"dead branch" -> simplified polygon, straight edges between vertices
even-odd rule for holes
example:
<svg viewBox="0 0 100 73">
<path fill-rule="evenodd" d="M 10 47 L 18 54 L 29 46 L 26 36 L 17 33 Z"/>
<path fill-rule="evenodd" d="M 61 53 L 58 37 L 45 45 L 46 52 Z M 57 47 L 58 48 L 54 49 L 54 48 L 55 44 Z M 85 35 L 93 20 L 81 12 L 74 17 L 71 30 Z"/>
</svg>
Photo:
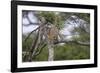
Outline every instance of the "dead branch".
<svg viewBox="0 0 100 73">
<path fill-rule="evenodd" d="M 44 27 L 44 25 L 40 25 L 40 26 L 36 28 L 35 30 L 31 31 L 27 37 L 25 38 L 24 42 L 26 42 L 28 38 L 29 38 L 32 33 L 41 28 L 40 27 L 43 29 Z"/>
<path fill-rule="evenodd" d="M 40 54 L 45 46 L 47 45 L 46 44 L 42 45 L 42 47 L 40 49 L 34 56 L 36 56 Z"/>
<path fill-rule="evenodd" d="M 40 28 L 41 27 L 37 27 L 35 30 L 31 31 L 27 37 L 25 38 L 24 42 L 26 42 L 28 38 L 29 38 L 31 34 Z"/>
<path fill-rule="evenodd" d="M 55 44 L 64 43 L 69 44 L 73 43 L 74 44 L 85 46 L 90 46 L 90 43 L 78 41 L 72 41 L 60 40 L 62 41 L 57 41 L 53 43 Z"/>
<path fill-rule="evenodd" d="M 39 35 L 38 37 L 39 33 L 39 30 L 38 33 L 36 37 L 35 41 L 33 40 L 31 48 L 30 46 L 30 50 L 29 53 L 30 51 L 29 57 L 29 61 L 32 61 L 33 51 L 35 53 L 37 48 L 36 47 L 38 40 Z"/>
</svg>

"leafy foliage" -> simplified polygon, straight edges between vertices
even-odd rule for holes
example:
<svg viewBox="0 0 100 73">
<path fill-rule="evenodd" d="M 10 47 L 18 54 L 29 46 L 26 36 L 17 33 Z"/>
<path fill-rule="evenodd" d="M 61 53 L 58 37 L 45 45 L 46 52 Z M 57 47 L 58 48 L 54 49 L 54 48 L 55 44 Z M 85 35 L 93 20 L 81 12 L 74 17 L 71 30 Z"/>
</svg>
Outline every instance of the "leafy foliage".
<svg viewBox="0 0 100 73">
<path fill-rule="evenodd" d="M 39 16 L 42 17 L 44 17 L 46 21 L 47 22 L 48 22 L 54 25 L 59 29 L 63 28 L 65 26 L 63 26 L 65 21 L 59 12 L 39 12 Z"/>
<path fill-rule="evenodd" d="M 55 54 L 54 52 L 54 58 L 55 62 L 57 60 L 74 60 L 89 59 L 90 57 L 90 47 L 88 46 L 83 46 L 77 45 L 72 43 L 72 44 L 59 45 L 55 45 L 54 50 Z M 44 49 L 43 47 L 43 49 L 39 55 L 35 56 L 35 58 L 33 58 L 33 61 L 47 61 L 48 59 L 48 50 L 46 46 Z M 30 45 L 32 41 L 32 37 L 31 39 L 30 37 L 26 43 L 23 43 L 23 51 L 26 52 L 24 51 L 28 52 L 29 50 Z M 28 54 L 25 59 L 23 56 L 23 62 L 27 62 L 28 60 Z M 24 54 L 23 55 L 24 57 Z"/>
</svg>

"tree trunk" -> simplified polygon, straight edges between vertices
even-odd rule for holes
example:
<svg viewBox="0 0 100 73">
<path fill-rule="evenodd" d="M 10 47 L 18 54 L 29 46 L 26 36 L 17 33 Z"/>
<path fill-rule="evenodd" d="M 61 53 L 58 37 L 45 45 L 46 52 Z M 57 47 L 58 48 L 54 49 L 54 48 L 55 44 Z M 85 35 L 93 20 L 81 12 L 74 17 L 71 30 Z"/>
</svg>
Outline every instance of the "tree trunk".
<svg viewBox="0 0 100 73">
<path fill-rule="evenodd" d="M 48 54 L 48 61 L 53 61 L 54 59 L 54 52 L 53 43 L 51 42 L 50 41 L 48 37 L 48 36 L 47 32 L 48 33 L 47 29 L 48 31 L 47 26 L 48 25 L 45 25 L 44 32 L 45 40 L 47 44 Z"/>
<path fill-rule="evenodd" d="M 54 59 L 54 51 L 53 44 L 52 43 L 48 43 L 48 61 L 53 61 Z"/>
</svg>

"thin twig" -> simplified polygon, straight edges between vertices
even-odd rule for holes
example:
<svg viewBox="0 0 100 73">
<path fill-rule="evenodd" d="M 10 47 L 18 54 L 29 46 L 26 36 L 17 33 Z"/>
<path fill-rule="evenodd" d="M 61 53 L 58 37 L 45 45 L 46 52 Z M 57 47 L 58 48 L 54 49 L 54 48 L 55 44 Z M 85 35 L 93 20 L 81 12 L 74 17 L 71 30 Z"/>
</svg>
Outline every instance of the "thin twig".
<svg viewBox="0 0 100 73">
<path fill-rule="evenodd" d="M 28 38 L 29 38 L 31 34 L 40 28 L 41 27 L 37 27 L 35 30 L 31 31 L 27 37 L 25 38 L 24 42 L 26 42 Z"/>
</svg>

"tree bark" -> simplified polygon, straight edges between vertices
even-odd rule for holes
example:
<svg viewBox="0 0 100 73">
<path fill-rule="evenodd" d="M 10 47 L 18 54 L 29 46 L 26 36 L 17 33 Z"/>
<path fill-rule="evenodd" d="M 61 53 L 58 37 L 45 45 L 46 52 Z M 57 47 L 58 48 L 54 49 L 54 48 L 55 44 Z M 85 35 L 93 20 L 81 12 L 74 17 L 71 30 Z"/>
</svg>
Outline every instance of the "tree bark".
<svg viewBox="0 0 100 73">
<path fill-rule="evenodd" d="M 42 31 L 41 32 L 42 28 L 41 26 L 38 30 L 38 31 L 35 41 L 33 41 L 31 48 L 29 57 L 29 61 L 33 61 L 31 60 L 33 59 L 35 55 L 39 45 L 41 41 L 41 37 Z"/>
<path fill-rule="evenodd" d="M 53 61 L 54 59 L 54 49 L 53 44 L 48 41 L 48 61 Z"/>
<path fill-rule="evenodd" d="M 48 61 L 53 61 L 54 59 L 54 51 L 53 44 L 49 39 L 47 33 L 48 33 L 47 30 L 48 30 L 45 25 L 45 27 L 44 31 L 45 29 L 44 34 L 47 45 L 48 51 Z"/>
</svg>

